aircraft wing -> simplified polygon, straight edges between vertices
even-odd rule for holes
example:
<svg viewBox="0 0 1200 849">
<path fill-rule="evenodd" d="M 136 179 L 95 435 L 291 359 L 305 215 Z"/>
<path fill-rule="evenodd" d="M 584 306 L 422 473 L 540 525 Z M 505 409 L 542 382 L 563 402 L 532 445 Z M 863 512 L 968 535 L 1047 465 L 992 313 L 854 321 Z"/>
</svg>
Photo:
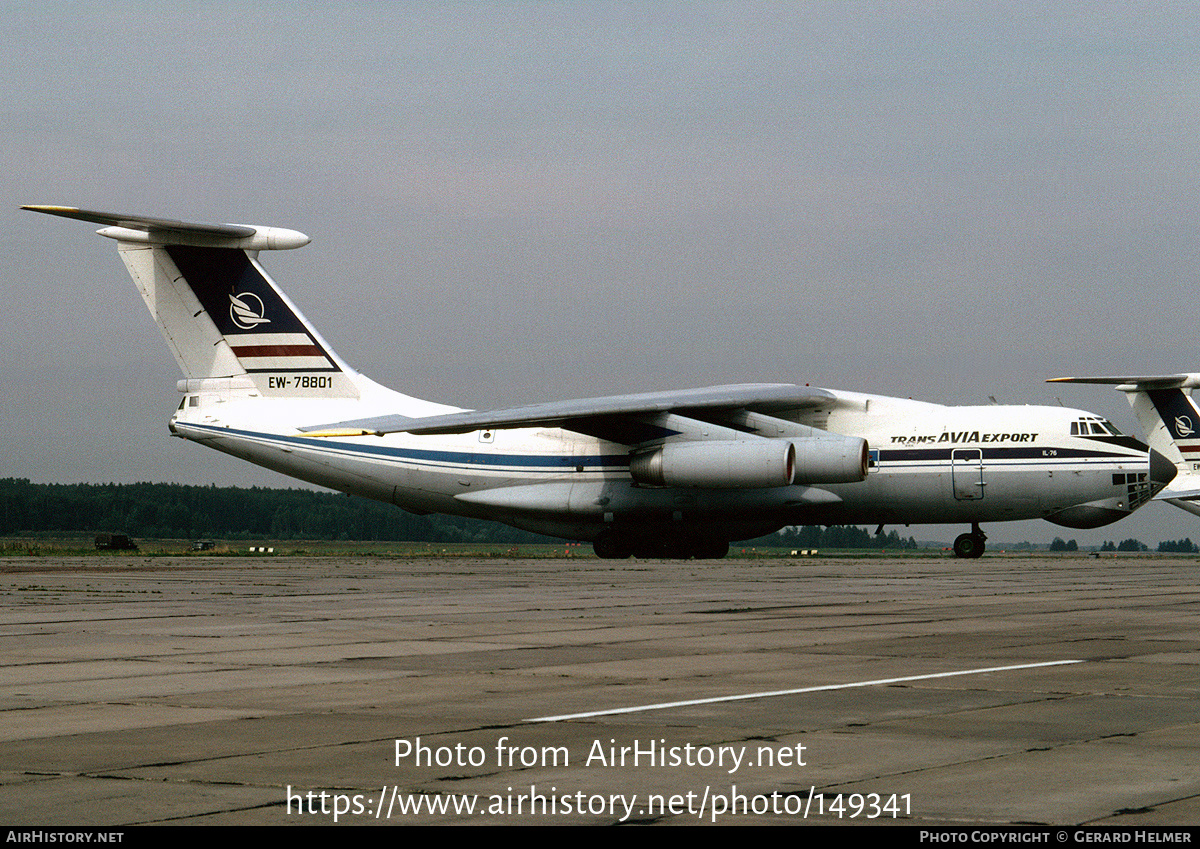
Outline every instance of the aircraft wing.
<svg viewBox="0 0 1200 849">
<path fill-rule="evenodd" d="M 593 433 L 597 422 L 645 415 L 745 409 L 763 413 L 814 407 L 834 403 L 837 397 L 827 390 L 784 384 L 742 384 L 656 393 L 642 393 L 565 401 L 492 411 L 471 411 L 419 418 L 392 415 L 302 427 L 301 431 L 316 436 L 380 435 L 388 433 L 445 434 L 487 430 L 538 427 L 556 427 Z"/>
</svg>

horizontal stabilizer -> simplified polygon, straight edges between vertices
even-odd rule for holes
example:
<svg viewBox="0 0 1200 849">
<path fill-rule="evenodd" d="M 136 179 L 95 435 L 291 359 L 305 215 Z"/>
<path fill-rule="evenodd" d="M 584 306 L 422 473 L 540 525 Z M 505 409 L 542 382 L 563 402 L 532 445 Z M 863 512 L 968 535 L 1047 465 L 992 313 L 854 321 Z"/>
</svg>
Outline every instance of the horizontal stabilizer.
<svg viewBox="0 0 1200 849">
<path fill-rule="evenodd" d="M 1161 490 L 1155 495 L 1154 500 L 1165 501 L 1175 500 L 1194 501 L 1200 498 L 1200 474 L 1183 473 L 1176 476 L 1167 487 Z"/>
<path fill-rule="evenodd" d="M 121 241 L 152 244 L 231 248 L 249 250 L 293 249 L 306 245 L 312 240 L 298 231 L 281 228 L 230 224 L 206 224 L 81 209 L 62 206 L 26 205 L 22 209 L 104 225 L 98 234 Z"/>
<path fill-rule="evenodd" d="M 645 393 L 558 402 L 494 411 L 473 411 L 420 418 L 392 415 L 311 426 L 300 429 L 315 436 L 345 436 L 347 431 L 378 435 L 387 433 L 438 434 L 461 433 L 482 430 L 539 427 L 570 427 L 570 422 L 608 416 L 625 416 L 721 409 L 751 409 L 760 413 L 813 407 L 834 402 L 837 397 L 825 390 L 788 384 L 745 384 L 655 393 Z"/>
<path fill-rule="evenodd" d="M 1184 491 L 1167 490 L 1161 492 L 1152 499 L 1156 501 L 1167 501 L 1171 502 L 1178 501 L 1193 501 L 1200 500 L 1200 488 Z"/>
<path fill-rule="evenodd" d="M 1200 387 L 1200 374 L 1192 373 L 1182 374 L 1139 376 L 1062 377 L 1046 380 L 1053 383 L 1075 383 L 1102 384 L 1144 389 L 1173 388 L 1193 388 Z"/>
</svg>

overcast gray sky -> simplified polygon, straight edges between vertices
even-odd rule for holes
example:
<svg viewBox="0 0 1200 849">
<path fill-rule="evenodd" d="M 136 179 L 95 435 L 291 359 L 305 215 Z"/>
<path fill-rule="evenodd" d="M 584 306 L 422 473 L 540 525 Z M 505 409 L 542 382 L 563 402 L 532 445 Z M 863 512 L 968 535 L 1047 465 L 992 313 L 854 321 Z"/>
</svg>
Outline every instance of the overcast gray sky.
<svg viewBox="0 0 1200 849">
<path fill-rule="evenodd" d="M 1094 410 L 1135 431 L 1126 403 L 1111 389 L 1045 386 L 1052 375 L 1200 370 L 1193 320 L 1200 185 L 1200 6 L 1156 3 L 574 3 L 132 3 L 8 3 L 1 74 L 0 175 L 9 207 L 3 270 L 4 435 L 0 474 L 53 482 L 145 480 L 280 486 L 286 479 L 165 436 L 179 372 L 114 251 L 90 226 L 16 211 L 21 203 L 55 203 L 183 219 L 287 226 L 313 236 L 308 248 L 263 256 L 268 269 L 343 356 L 373 378 L 410 394 L 470 408 L 744 381 L 794 382 L 952 403 L 1058 403 Z M 1154 504 L 1125 522 L 1089 533 L 1038 523 L 986 528 L 994 540 L 1200 538 L 1200 519 Z"/>
</svg>

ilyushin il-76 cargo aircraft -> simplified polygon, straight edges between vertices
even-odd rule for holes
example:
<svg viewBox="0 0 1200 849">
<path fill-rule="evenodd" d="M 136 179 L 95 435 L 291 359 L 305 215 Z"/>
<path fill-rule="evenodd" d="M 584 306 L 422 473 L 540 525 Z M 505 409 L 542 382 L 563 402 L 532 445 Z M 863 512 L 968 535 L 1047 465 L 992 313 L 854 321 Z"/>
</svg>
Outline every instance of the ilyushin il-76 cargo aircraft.
<svg viewBox="0 0 1200 849">
<path fill-rule="evenodd" d="M 274 227 L 198 224 L 53 206 L 30 206 L 25 209 L 101 224 L 98 234 L 116 240 L 117 249 L 183 371 L 180 402 L 168 425 L 173 434 L 310 483 L 398 505 L 414 513 L 445 513 L 482 518 L 565 539 L 591 541 L 599 557 L 723 557 L 732 541 L 760 537 L 788 525 L 962 523 L 971 526 L 953 544 L 958 557 L 980 557 L 985 547 L 981 523 L 1041 518 L 1071 528 L 1094 528 L 1119 520 L 1152 499 L 1176 474 L 1175 464 L 1098 416 L 1060 407 L 943 405 L 792 384 L 743 384 L 554 402 L 492 411 L 469 411 L 410 397 L 377 384 L 345 363 L 263 270 L 260 251 L 301 247 L 311 240 L 300 232 Z"/>
</svg>

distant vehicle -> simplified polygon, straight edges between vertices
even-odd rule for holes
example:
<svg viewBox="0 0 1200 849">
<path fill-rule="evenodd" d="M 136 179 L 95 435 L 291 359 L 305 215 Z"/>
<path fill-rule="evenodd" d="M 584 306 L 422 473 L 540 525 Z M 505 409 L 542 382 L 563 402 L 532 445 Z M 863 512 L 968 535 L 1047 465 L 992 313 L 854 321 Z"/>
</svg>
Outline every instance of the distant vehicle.
<svg viewBox="0 0 1200 849">
<path fill-rule="evenodd" d="M 598 557 L 724 557 L 731 541 L 760 537 L 787 525 L 970 523 L 953 545 L 958 557 L 979 557 L 986 538 L 979 523 L 1041 518 L 1068 528 L 1094 528 L 1117 521 L 1148 501 L 1178 474 L 1174 463 L 1086 411 L 1030 406 L 947 406 L 904 399 L 789 384 L 744 384 L 572 400 L 490 411 L 469 411 L 417 399 L 376 384 L 342 360 L 264 271 L 259 251 L 303 247 L 309 237 L 283 228 L 185 222 L 53 206 L 26 209 L 105 225 L 97 232 L 112 240 L 183 371 L 182 399 L 168 426 L 175 435 L 321 486 L 388 502 L 415 513 L 446 513 L 495 520 L 538 533 L 591 542 Z M 514 337 L 513 342 L 537 356 L 536 340 Z M 606 304 L 596 303 L 592 321 L 607 321 Z"/>
<path fill-rule="evenodd" d="M 97 550 L 138 550 L 137 546 L 127 535 L 123 534 L 102 533 L 95 536 L 95 546 Z"/>
<path fill-rule="evenodd" d="M 204 540 L 198 540 L 193 542 L 192 547 L 192 551 L 204 551 L 213 549 L 215 546 L 215 542 Z"/>
</svg>

